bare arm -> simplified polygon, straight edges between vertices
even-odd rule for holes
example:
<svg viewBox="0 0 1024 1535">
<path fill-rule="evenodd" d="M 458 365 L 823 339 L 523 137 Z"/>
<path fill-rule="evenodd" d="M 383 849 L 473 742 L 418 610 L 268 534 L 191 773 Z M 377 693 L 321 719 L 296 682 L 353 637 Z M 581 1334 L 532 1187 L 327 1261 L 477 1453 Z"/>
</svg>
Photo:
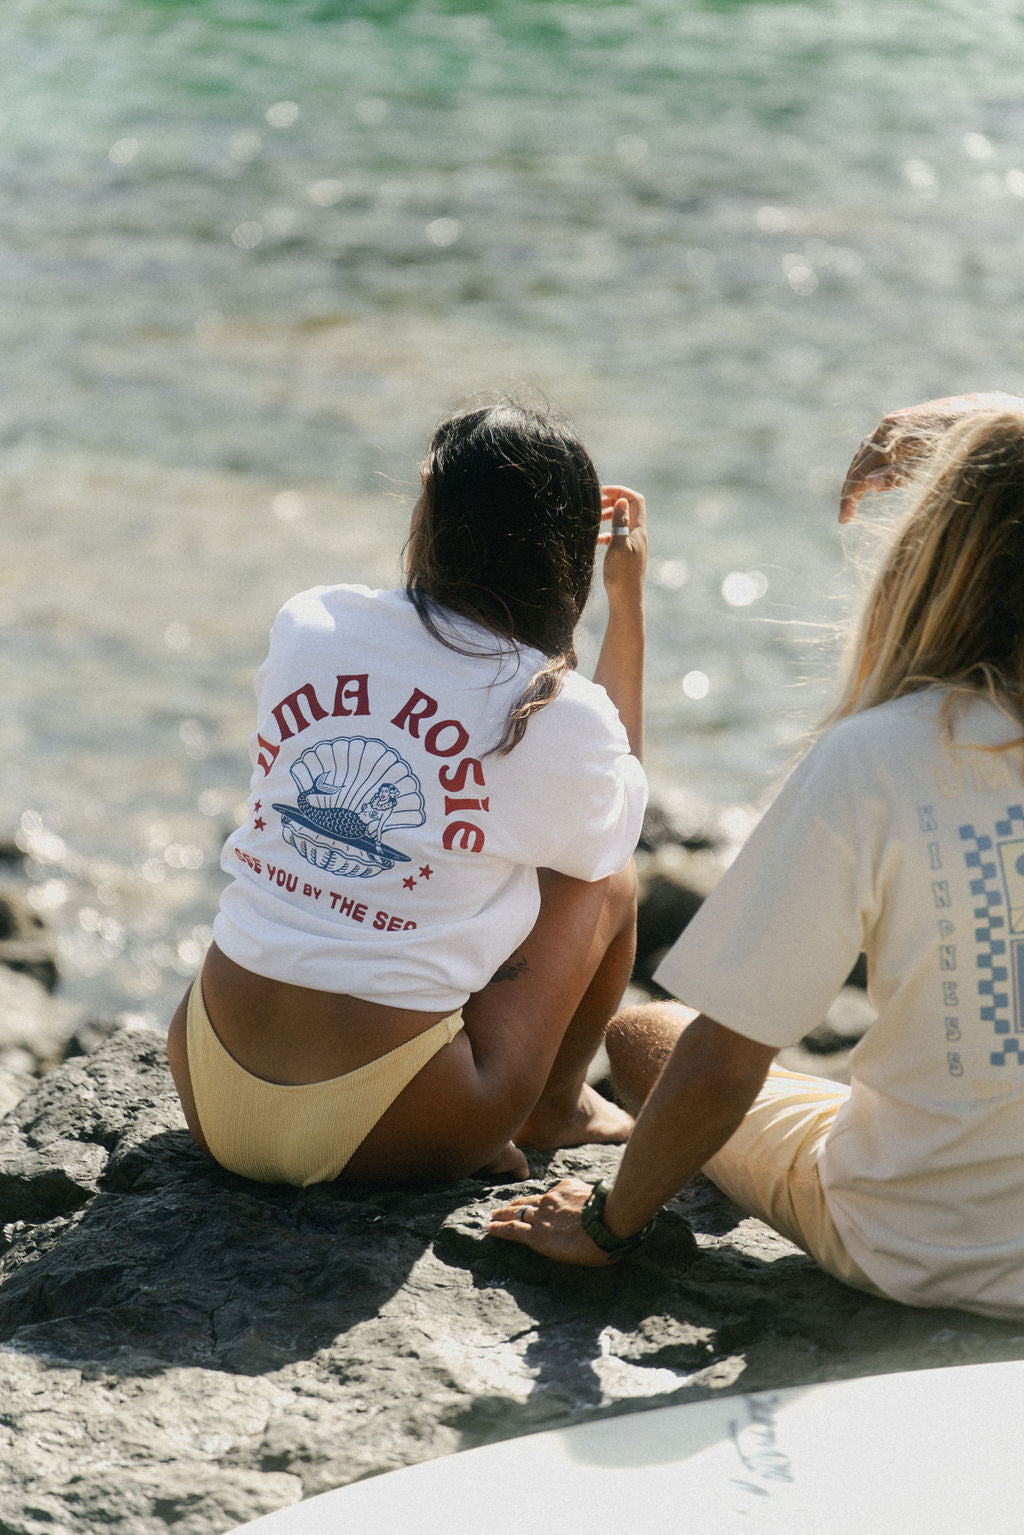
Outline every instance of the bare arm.
<svg viewBox="0 0 1024 1535">
<path fill-rule="evenodd" d="M 776 1050 L 748 1039 L 701 1015 L 684 1030 L 637 1120 L 604 1211 L 604 1221 L 616 1236 L 626 1237 L 637 1231 L 679 1190 L 732 1135 L 759 1091 Z M 590 1185 L 568 1178 L 541 1196 L 529 1196 L 495 1212 L 487 1229 L 494 1235 L 521 1243 L 559 1261 L 597 1267 L 610 1261 L 583 1231 L 578 1215 L 591 1191 Z"/>
<path fill-rule="evenodd" d="M 860 500 L 866 492 L 887 490 L 901 483 L 905 468 L 926 450 L 928 441 L 964 417 L 983 411 L 1024 409 L 1024 399 L 1006 393 L 994 392 L 944 397 L 892 412 L 861 442 L 850 464 L 841 492 L 839 522 L 844 523 L 854 519 Z"/>
<path fill-rule="evenodd" d="M 645 498 L 624 486 L 602 486 L 602 518 L 609 526 L 599 535 L 598 544 L 606 546 L 603 572 L 608 604 L 608 620 L 593 680 L 604 687 L 620 715 L 633 754 L 642 761 L 644 738 L 644 670 L 645 646 L 644 583 L 647 555 Z"/>
</svg>

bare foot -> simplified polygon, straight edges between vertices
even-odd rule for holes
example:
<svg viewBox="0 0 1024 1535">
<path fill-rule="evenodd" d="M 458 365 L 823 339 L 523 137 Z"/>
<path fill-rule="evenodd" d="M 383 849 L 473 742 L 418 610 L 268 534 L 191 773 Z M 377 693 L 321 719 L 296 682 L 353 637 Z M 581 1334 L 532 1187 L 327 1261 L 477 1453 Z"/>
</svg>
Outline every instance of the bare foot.
<svg viewBox="0 0 1024 1535">
<path fill-rule="evenodd" d="M 627 1140 L 633 1127 L 634 1120 L 627 1112 L 603 1097 L 585 1082 L 574 1103 L 548 1101 L 542 1096 L 514 1138 L 518 1145 L 544 1150 L 590 1144 L 618 1144 Z"/>
<path fill-rule="evenodd" d="M 531 1174 L 525 1154 L 510 1140 L 496 1156 L 478 1170 L 477 1175 L 499 1178 L 505 1181 L 526 1180 Z"/>
</svg>

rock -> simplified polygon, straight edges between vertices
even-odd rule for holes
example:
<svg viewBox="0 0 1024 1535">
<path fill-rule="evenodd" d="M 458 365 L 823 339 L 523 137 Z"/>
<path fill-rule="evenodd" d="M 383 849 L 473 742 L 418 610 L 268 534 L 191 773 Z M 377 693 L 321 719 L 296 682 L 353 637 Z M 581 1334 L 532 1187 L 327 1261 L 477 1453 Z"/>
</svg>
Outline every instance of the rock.
<svg viewBox="0 0 1024 1535">
<path fill-rule="evenodd" d="M 82 1008 L 50 994 L 46 987 L 30 974 L 6 967 L 0 961 L 0 1118 L 11 1109 L 32 1081 L 69 1057 L 90 1052 L 124 1025 L 121 1018 L 96 1018 L 86 1013 Z"/>
<path fill-rule="evenodd" d="M 665 952 L 684 929 L 720 877 L 735 849 L 710 818 L 700 823 L 691 816 L 684 818 L 654 803 L 648 807 L 636 859 L 638 875 L 637 949 L 633 980 L 658 997 L 667 994 L 653 982 L 653 974 Z"/>
<path fill-rule="evenodd" d="M 89 1053 L 123 1025 L 123 1019 L 94 1017 L 79 1007 L 53 995 L 59 980 L 56 937 L 30 904 L 26 887 L 6 880 L 0 883 L 0 1118 L 11 1109 L 35 1076 L 39 1077 L 70 1056 Z M 6 867 L 22 873 L 26 857 L 14 839 L 0 839 L 0 870 Z"/>
<path fill-rule="evenodd" d="M 59 977 L 54 940 L 42 919 L 30 905 L 23 890 L 6 882 L 0 890 L 0 965 L 31 975 L 50 991 L 56 987 Z"/>
<path fill-rule="evenodd" d="M 853 1049 L 874 1021 L 877 1015 L 860 986 L 848 984 L 842 989 L 830 1008 L 825 1020 L 797 1045 L 780 1051 L 778 1061 L 781 1066 L 787 1069 L 825 1077 L 848 1084 L 851 1079 L 850 1059 Z"/>
<path fill-rule="evenodd" d="M 687 796 L 685 803 L 675 802 L 670 806 L 663 801 L 650 800 L 646 808 L 639 843 L 641 851 L 652 851 L 668 845 L 682 847 L 689 851 L 713 850 L 722 844 L 724 835 L 708 805 Z"/>
<path fill-rule="evenodd" d="M 0 1065 L 0 1119 L 14 1108 L 34 1084 L 36 1078 L 26 1072 Z"/>
<path fill-rule="evenodd" d="M 649 860 L 638 874 L 637 948 L 634 969 L 634 981 L 645 986 L 652 995 L 663 996 L 668 995 L 653 981 L 654 973 L 665 953 L 696 913 L 719 873 L 712 855 L 687 853 L 678 848 L 670 859 L 664 852 Z"/>
<path fill-rule="evenodd" d="M 51 996 L 41 983 L 30 975 L 0 965 L 0 1066 L 13 1071 L 37 1075 L 63 1060 L 69 1039 L 80 1022 L 79 1010 Z"/>
<path fill-rule="evenodd" d="M 477 1444 L 633 1408 L 881 1371 L 1020 1356 L 1020 1327 L 947 1312 L 913 1311 L 847 1291 L 766 1226 L 742 1216 L 703 1180 L 695 1180 L 661 1217 L 654 1238 L 623 1266 L 599 1272 L 564 1269 L 483 1234 L 489 1210 L 520 1185 L 493 1188 L 473 1178 L 442 1188 L 377 1191 L 265 1188 L 223 1172 L 197 1151 L 184 1129 L 157 1032 L 128 1027 L 39 1081 L 0 1125 L 0 1531 L 13 1535 L 217 1535 L 250 1518 L 357 1478 Z M 610 1175 L 620 1154 L 612 1147 L 531 1156 L 532 1189 L 558 1174 Z"/>
<path fill-rule="evenodd" d="M 637 859 L 638 875 L 637 951 L 632 980 L 650 996 L 664 999 L 668 994 L 654 981 L 654 973 L 666 951 L 686 927 L 740 848 L 709 818 L 702 832 L 693 818 L 683 819 L 655 805 L 648 809 Z M 864 955 L 859 956 L 846 985 L 822 1023 L 798 1044 L 780 1054 L 780 1065 L 849 1083 L 849 1055 L 876 1016 L 863 994 L 868 982 Z M 736 821 L 744 820 L 741 812 L 737 811 Z"/>
</svg>

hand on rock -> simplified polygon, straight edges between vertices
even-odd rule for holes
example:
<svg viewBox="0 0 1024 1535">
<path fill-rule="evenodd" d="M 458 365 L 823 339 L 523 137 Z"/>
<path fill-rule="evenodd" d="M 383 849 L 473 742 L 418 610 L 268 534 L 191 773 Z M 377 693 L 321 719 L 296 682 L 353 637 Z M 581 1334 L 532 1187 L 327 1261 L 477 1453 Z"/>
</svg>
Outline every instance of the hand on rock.
<svg viewBox="0 0 1024 1535">
<path fill-rule="evenodd" d="M 562 1180 L 542 1195 L 525 1196 L 494 1212 L 487 1228 L 489 1234 L 530 1247 L 547 1257 L 560 1262 L 596 1268 L 609 1266 L 613 1261 L 588 1236 L 580 1223 L 580 1213 L 592 1192 L 592 1185 L 569 1177 Z"/>
</svg>

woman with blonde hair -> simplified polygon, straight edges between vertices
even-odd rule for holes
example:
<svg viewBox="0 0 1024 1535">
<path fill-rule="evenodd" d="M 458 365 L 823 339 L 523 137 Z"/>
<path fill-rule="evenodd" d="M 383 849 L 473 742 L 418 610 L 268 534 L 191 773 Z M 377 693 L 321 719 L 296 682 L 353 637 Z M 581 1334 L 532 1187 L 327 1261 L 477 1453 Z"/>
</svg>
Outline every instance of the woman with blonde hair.
<svg viewBox="0 0 1024 1535">
<path fill-rule="evenodd" d="M 222 864 L 229 876 L 205 964 L 170 1024 L 169 1059 L 188 1125 L 198 1143 L 229 1170 L 266 1182 L 421 1182 L 461 1176 L 478 1169 L 524 1177 L 523 1144 L 542 1147 L 624 1139 L 632 1120 L 587 1084 L 586 1071 L 628 981 L 635 945 L 636 885 L 632 861 L 647 796 L 642 766 L 645 525 L 644 497 L 622 486 L 601 486 L 591 458 L 570 425 L 550 412 L 504 400 L 459 412 L 439 423 L 428 449 L 407 545 L 405 587 L 393 592 L 336 584 L 298 594 L 279 613 L 259 675 L 248 816 L 225 846 Z M 609 615 L 593 683 L 577 675 L 575 641 L 600 548 Z"/>
<path fill-rule="evenodd" d="M 491 1230 L 570 1262 L 601 1265 L 635 1248 L 660 1205 L 700 1168 L 743 1209 L 767 1221 L 847 1284 L 917 1306 L 956 1306 L 997 1317 L 1024 1317 L 1024 400 L 1001 396 L 950 399 L 893 415 L 860 446 L 844 487 L 842 518 L 848 521 L 864 492 L 916 476 L 918 493 L 895 527 L 848 650 L 840 700 L 741 853 L 657 971 L 659 982 L 690 1007 L 659 1003 L 621 1015 L 608 1032 L 614 1079 L 624 1102 L 640 1114 L 612 1190 L 568 1182 L 497 1212 Z M 852 1054 L 850 1087 L 778 1069 L 773 1056 L 819 1023 L 862 950 L 876 1019 Z"/>
</svg>

